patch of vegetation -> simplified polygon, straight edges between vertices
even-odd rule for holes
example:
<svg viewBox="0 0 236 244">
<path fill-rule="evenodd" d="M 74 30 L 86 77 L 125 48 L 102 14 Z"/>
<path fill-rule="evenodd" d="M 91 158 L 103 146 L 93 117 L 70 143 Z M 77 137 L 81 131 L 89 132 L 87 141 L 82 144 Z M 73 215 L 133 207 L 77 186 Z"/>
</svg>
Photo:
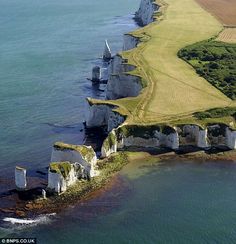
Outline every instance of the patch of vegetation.
<svg viewBox="0 0 236 244">
<path fill-rule="evenodd" d="M 178 56 L 186 61 L 196 69 L 196 72 L 207 80 L 214 86 L 230 98 L 234 100 L 236 99 L 236 44 L 231 44 L 209 40 L 197 43 L 182 49 L 178 52 Z"/>
<path fill-rule="evenodd" d="M 91 161 L 95 155 L 95 153 L 92 147 L 90 147 L 83 145 L 76 145 L 68 144 L 61 142 L 57 142 L 54 144 L 54 148 L 57 150 L 62 150 L 60 151 L 67 150 L 73 150 L 79 152 L 83 157 L 89 161 Z"/>
<path fill-rule="evenodd" d="M 208 118 L 218 118 L 231 116 L 232 117 L 235 119 L 236 119 L 236 107 L 227 107 L 223 108 L 217 108 L 208 110 L 201 112 L 194 113 L 194 116 L 200 120 Z"/>
<path fill-rule="evenodd" d="M 119 128 L 118 129 L 118 135 L 122 135 L 126 137 L 132 136 L 137 137 L 139 137 L 147 139 L 152 138 L 154 135 L 155 131 L 160 131 L 160 126 L 154 125 L 126 125 Z"/>
<path fill-rule="evenodd" d="M 120 136 L 124 136 L 127 137 L 131 136 L 135 137 L 139 137 L 143 138 L 148 139 L 155 137 L 155 133 L 158 132 L 160 132 L 166 135 L 168 135 L 175 132 L 174 128 L 171 127 L 166 125 L 160 124 L 156 124 L 154 125 L 125 125 L 123 126 L 118 128 L 118 139 L 120 139 Z"/>
<path fill-rule="evenodd" d="M 49 167 L 51 172 L 60 174 L 66 179 L 68 175 L 71 170 L 72 165 L 71 164 L 70 162 L 52 162 Z"/>
</svg>

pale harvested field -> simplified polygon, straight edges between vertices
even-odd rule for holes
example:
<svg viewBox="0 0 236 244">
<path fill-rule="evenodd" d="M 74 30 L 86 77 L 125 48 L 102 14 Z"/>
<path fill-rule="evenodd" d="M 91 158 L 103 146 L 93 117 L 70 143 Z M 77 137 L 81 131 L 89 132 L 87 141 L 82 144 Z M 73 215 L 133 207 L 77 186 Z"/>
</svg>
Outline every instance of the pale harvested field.
<svg viewBox="0 0 236 244">
<path fill-rule="evenodd" d="M 200 5 L 219 19 L 222 24 L 230 26 L 236 26 L 236 0 L 196 0 Z"/>
<path fill-rule="evenodd" d="M 225 42 L 228 43 L 236 43 L 236 28 L 225 28 L 219 35 L 216 40 L 219 41 Z"/>
<path fill-rule="evenodd" d="M 188 117 L 194 112 L 206 110 L 212 108 L 230 106 L 236 104 L 203 78 L 197 75 L 194 69 L 188 63 L 177 57 L 177 52 L 188 45 L 216 36 L 222 29 L 220 22 L 208 12 L 203 9 L 195 0 L 164 0 L 168 5 L 162 20 L 153 23 L 132 33 L 134 35 L 149 41 L 143 42 L 136 48 L 127 52 L 123 52 L 122 56 L 128 59 L 130 64 L 138 66 L 134 73 L 140 76 L 147 81 L 148 85 L 137 98 L 127 98 L 115 100 L 105 101 L 107 103 L 117 105 L 120 113 L 128 115 L 126 123 L 140 123 L 145 124 L 171 121 Z"/>
</svg>

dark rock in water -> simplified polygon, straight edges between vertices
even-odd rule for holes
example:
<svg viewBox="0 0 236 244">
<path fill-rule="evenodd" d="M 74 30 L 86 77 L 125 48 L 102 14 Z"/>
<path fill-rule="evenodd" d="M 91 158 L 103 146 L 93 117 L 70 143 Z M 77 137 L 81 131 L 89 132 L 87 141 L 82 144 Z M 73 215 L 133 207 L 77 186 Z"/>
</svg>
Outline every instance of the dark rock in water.
<svg viewBox="0 0 236 244">
<path fill-rule="evenodd" d="M 101 68 L 99 66 L 95 66 L 92 70 L 92 82 L 100 82 L 101 78 Z"/>
<path fill-rule="evenodd" d="M 46 173 L 39 170 L 38 170 L 35 172 L 42 175 L 46 175 Z"/>
</svg>

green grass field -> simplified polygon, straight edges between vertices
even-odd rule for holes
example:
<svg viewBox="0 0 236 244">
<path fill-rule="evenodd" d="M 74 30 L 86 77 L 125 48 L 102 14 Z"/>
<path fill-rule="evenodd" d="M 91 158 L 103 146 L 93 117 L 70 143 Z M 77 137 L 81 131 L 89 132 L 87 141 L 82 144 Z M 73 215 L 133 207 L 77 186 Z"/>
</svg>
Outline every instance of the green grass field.
<svg viewBox="0 0 236 244">
<path fill-rule="evenodd" d="M 123 57 L 128 59 L 130 64 L 137 66 L 136 70 L 132 72 L 142 77 L 147 82 L 147 86 L 138 97 L 121 99 L 106 102 L 110 104 L 118 105 L 120 113 L 128 115 L 127 123 L 134 124 L 171 123 L 185 121 L 193 121 L 197 119 L 191 114 L 218 107 L 226 107 L 235 106 L 236 103 L 225 95 L 196 73 L 193 67 L 178 57 L 177 54 L 179 50 L 189 45 L 214 37 L 221 31 L 223 27 L 214 17 L 204 10 L 193 0 L 165 0 L 165 4 L 162 5 L 163 16 L 155 22 L 143 28 L 131 33 L 135 36 L 140 37 L 142 41 L 135 49 L 122 53 Z M 229 122 L 228 118 L 224 121 Z"/>
</svg>

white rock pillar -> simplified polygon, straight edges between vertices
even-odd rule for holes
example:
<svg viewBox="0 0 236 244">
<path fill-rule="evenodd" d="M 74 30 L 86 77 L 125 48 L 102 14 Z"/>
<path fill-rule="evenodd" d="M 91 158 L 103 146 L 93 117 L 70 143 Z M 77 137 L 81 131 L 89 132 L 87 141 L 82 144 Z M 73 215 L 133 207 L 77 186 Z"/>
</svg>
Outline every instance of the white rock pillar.
<svg viewBox="0 0 236 244">
<path fill-rule="evenodd" d="M 46 192 L 43 188 L 42 190 L 42 195 L 43 199 L 46 199 Z"/>
<path fill-rule="evenodd" d="M 236 131 L 234 131 L 227 127 L 226 132 L 226 144 L 228 148 L 232 149 L 236 149 Z"/>
<path fill-rule="evenodd" d="M 205 148 L 209 147 L 209 144 L 207 138 L 207 129 L 201 130 L 203 129 L 199 129 L 198 133 L 197 146 L 200 148 Z"/>
<path fill-rule="evenodd" d="M 180 149 L 179 148 L 179 136 L 177 132 L 177 130 L 175 133 L 171 133 L 168 137 L 168 142 L 169 140 L 168 144 L 168 148 L 169 147 L 174 150 Z"/>
<path fill-rule="evenodd" d="M 94 68 L 93 66 L 92 73 L 92 82 L 99 82 L 101 79 L 101 68 L 99 66 L 95 66 Z"/>
<path fill-rule="evenodd" d="M 109 61 L 111 58 L 111 50 L 108 44 L 107 40 L 105 40 L 105 45 L 103 55 L 103 60 L 105 61 Z"/>
<path fill-rule="evenodd" d="M 27 186 L 26 175 L 26 169 L 18 166 L 16 166 L 15 169 L 15 183 L 17 190 L 25 190 Z"/>
</svg>

